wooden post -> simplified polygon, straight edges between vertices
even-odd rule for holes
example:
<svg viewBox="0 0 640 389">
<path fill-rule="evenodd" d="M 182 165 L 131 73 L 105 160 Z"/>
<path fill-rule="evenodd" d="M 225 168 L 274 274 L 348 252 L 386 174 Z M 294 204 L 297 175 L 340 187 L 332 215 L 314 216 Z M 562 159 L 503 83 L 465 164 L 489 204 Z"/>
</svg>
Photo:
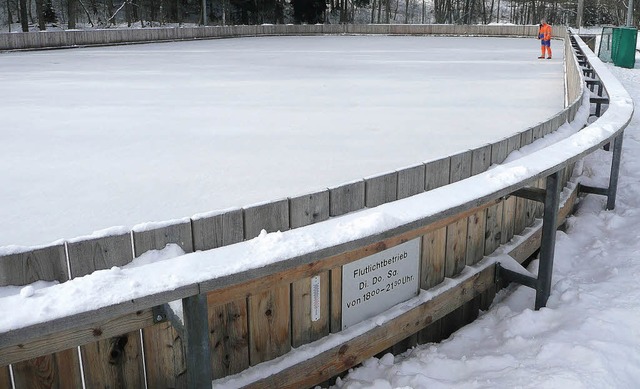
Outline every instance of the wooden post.
<svg viewBox="0 0 640 389">
<path fill-rule="evenodd" d="M 186 342 L 187 388 L 194 389 L 210 387 L 212 379 L 211 358 L 211 353 L 209 345 L 209 333 L 207 300 L 205 295 L 200 294 L 182 300 Z"/>
</svg>

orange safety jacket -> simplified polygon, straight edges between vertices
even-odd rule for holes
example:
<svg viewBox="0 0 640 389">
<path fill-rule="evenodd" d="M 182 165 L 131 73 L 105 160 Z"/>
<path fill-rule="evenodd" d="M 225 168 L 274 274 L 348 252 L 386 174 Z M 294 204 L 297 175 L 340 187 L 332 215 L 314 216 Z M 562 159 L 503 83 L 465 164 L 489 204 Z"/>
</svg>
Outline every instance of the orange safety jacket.
<svg viewBox="0 0 640 389">
<path fill-rule="evenodd" d="M 539 33 L 538 35 L 539 39 L 547 41 L 551 39 L 552 29 L 550 25 L 546 23 L 543 23 L 539 28 Z"/>
</svg>

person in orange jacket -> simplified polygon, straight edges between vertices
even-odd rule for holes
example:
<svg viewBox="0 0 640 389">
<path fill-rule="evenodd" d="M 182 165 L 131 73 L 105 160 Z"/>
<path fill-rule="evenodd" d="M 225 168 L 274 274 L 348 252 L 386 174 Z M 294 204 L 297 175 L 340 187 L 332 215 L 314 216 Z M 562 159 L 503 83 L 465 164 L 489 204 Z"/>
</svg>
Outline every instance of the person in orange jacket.
<svg viewBox="0 0 640 389">
<path fill-rule="evenodd" d="M 550 25 L 546 23 L 546 19 L 542 19 L 539 27 L 538 38 L 541 42 L 541 55 L 539 59 L 545 59 L 545 52 L 547 55 L 547 59 L 552 59 L 552 53 L 550 45 L 551 41 L 552 29 Z"/>
</svg>

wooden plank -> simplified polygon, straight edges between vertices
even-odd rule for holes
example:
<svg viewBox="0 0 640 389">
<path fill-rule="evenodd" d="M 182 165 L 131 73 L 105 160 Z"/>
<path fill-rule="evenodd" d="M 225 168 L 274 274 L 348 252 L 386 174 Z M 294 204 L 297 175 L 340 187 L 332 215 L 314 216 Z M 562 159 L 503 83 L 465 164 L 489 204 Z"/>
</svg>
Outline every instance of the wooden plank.
<svg viewBox="0 0 640 389">
<path fill-rule="evenodd" d="M 482 259 L 484 255 L 485 245 L 485 236 L 487 212 L 486 210 L 481 210 L 468 218 L 467 231 L 467 240 L 466 247 L 465 262 L 468 266 L 476 263 Z"/>
<path fill-rule="evenodd" d="M 114 266 L 123 266 L 132 261 L 133 256 L 130 232 L 117 235 L 91 239 L 68 242 L 67 247 L 72 278 L 84 276 L 98 270 L 108 269 Z"/>
<path fill-rule="evenodd" d="M 288 198 L 276 201 L 256 205 L 244 208 L 244 231 L 246 240 L 258 237 L 263 229 L 268 232 L 285 231 L 289 229 L 289 205 Z"/>
<path fill-rule="evenodd" d="M 221 213 L 202 217 L 194 217 L 192 220 L 192 229 L 194 246 L 194 250 L 199 251 L 207 250 L 232 244 L 240 242 L 244 239 L 244 229 L 243 212 L 240 208 L 225 211 Z"/>
<path fill-rule="evenodd" d="M 68 275 L 64 244 L 56 245 L 38 249 L 4 256 L 0 257 L 0 286 L 14 285 L 17 286 L 26 285 L 40 280 L 64 282 L 68 280 Z"/>
<path fill-rule="evenodd" d="M 469 217 L 467 228 L 467 242 L 465 260 L 467 265 L 475 264 L 484 257 L 487 210 L 484 209 Z M 485 172 L 489 167 L 491 163 L 491 155 L 492 145 L 486 145 L 472 150 L 471 174 L 473 175 Z"/>
<path fill-rule="evenodd" d="M 329 308 L 330 304 L 329 271 L 319 273 L 320 287 L 320 319 L 313 321 L 311 315 L 311 298 L 313 277 L 306 277 L 291 284 L 292 328 L 292 346 L 296 347 L 318 339 L 328 334 L 330 330 L 330 315 Z M 291 223 L 293 228 L 309 225 L 329 218 L 329 191 L 326 190 L 314 195 L 307 195 L 290 200 L 291 208 Z"/>
<path fill-rule="evenodd" d="M 501 200 L 501 202 L 487 209 L 486 217 L 485 238 L 485 255 L 492 253 L 500 245 L 502 238 L 503 210 L 504 204 Z M 508 155 L 508 139 L 504 139 L 492 145 L 491 156 L 491 164 L 501 164 Z"/>
<path fill-rule="evenodd" d="M 185 343 L 181 336 L 172 326 L 170 322 L 163 322 L 144 329 L 143 334 L 144 353 L 147 381 L 148 388 L 186 388 L 187 384 L 187 371 Z"/>
<path fill-rule="evenodd" d="M 134 331 L 102 341 L 89 344 L 82 347 L 81 351 L 85 380 L 87 387 L 138 388 L 144 387 L 145 383 L 142 360 L 141 339 L 139 331 Z"/>
<path fill-rule="evenodd" d="M 425 187 L 426 172 L 426 168 L 424 164 L 414 166 L 404 169 L 398 171 L 398 179 L 397 198 L 401 199 L 415 195 L 423 192 Z"/>
<path fill-rule="evenodd" d="M 392 320 L 374 328 L 370 331 L 294 366 L 278 372 L 271 376 L 248 385 L 246 388 L 254 388 L 277 387 L 281 389 L 311 387 L 344 371 L 373 356 L 423 328 L 452 311 L 456 307 L 470 300 L 493 284 L 494 267 L 489 267 L 462 283 L 459 287 L 448 290 L 426 302 Z"/>
<path fill-rule="evenodd" d="M 153 317 L 151 309 L 146 309 L 123 316 L 113 317 L 99 323 L 94 323 L 78 328 L 68 329 L 37 337 L 30 339 L 30 341 L 10 346 L 4 347 L 0 350 L 0 365 L 21 361 L 45 354 L 64 350 L 75 346 L 79 346 L 120 335 L 142 327 L 148 326 L 153 323 Z"/>
<path fill-rule="evenodd" d="M 136 330 L 125 334 L 119 334 L 115 337 L 89 344 L 81 347 L 81 352 L 86 384 L 91 387 L 104 386 L 108 387 L 131 388 L 142 387 L 145 383 L 140 332 Z M 98 270 L 108 269 L 114 266 L 124 266 L 133 259 L 133 254 L 130 233 L 116 235 L 71 242 L 67 243 L 67 248 L 72 277 L 80 277 Z"/>
<path fill-rule="evenodd" d="M 134 227 L 133 235 L 134 243 L 135 257 L 138 257 L 147 251 L 152 250 L 158 250 L 162 249 L 169 243 L 177 244 L 187 253 L 193 252 L 193 240 L 190 221 L 183 221 L 175 224 L 154 228 L 138 230 Z"/>
<path fill-rule="evenodd" d="M 397 200 L 398 173 L 396 172 L 389 173 L 365 178 L 365 206 L 371 208 L 383 204 Z"/>
<path fill-rule="evenodd" d="M 12 387 L 11 379 L 10 375 L 9 366 L 3 366 L 5 367 L 0 367 L 0 388 L 2 388 L 11 389 Z"/>
<path fill-rule="evenodd" d="M 450 170 L 449 183 L 453 183 L 467 178 L 471 176 L 471 172 L 473 151 L 469 150 L 455 155 L 450 156 Z"/>
<path fill-rule="evenodd" d="M 329 308 L 330 304 L 329 276 L 329 272 L 325 271 L 317 275 L 319 283 L 319 290 L 316 290 L 316 295 L 319 299 L 317 308 L 319 315 L 318 319 L 311 316 L 314 308 L 312 305 L 312 283 L 313 277 L 303 279 L 299 281 L 292 283 L 291 289 L 292 303 L 292 347 L 297 347 L 317 340 L 329 334 L 330 330 L 330 313 Z"/>
<path fill-rule="evenodd" d="M 447 229 L 445 227 L 428 233 L 423 236 L 422 249 L 422 266 L 421 283 L 420 287 L 425 290 L 433 287 L 440 283 L 444 280 L 445 276 L 446 233 Z"/>
<path fill-rule="evenodd" d="M 476 175 L 486 171 L 489 167 L 491 163 L 491 155 L 492 145 L 488 144 L 475 149 L 471 150 L 471 175 Z"/>
<path fill-rule="evenodd" d="M 329 189 L 317 192 L 294 197 L 289 199 L 289 204 L 290 228 L 296 228 L 308 225 L 327 220 L 330 214 L 330 206 L 329 202 L 330 196 Z"/>
<path fill-rule="evenodd" d="M 185 387 L 187 378 L 186 369 L 185 346 L 184 341 L 175 329 L 167 321 L 143 329 L 142 333 L 147 381 L 148 387 L 163 387 L 168 388 Z M 190 221 L 178 223 L 158 228 L 139 231 L 133 230 L 135 257 L 139 256 L 148 250 L 161 249 L 170 243 L 178 244 L 186 252 L 193 252 L 193 241 Z"/>
<path fill-rule="evenodd" d="M 337 187 L 329 188 L 330 194 L 330 216 L 338 216 L 362 209 L 365 207 L 365 185 L 364 180 L 360 180 L 342 185 Z"/>
<path fill-rule="evenodd" d="M 82 388 L 82 382 L 77 348 L 73 348 L 53 354 L 41 356 L 31 360 L 17 363 L 12 365 L 14 380 L 16 389 L 75 388 Z"/>
<path fill-rule="evenodd" d="M 249 336 L 250 364 L 253 366 L 259 363 L 273 359 L 286 353 L 291 350 L 290 313 L 290 286 L 285 284 L 252 296 L 248 298 Z"/>
<path fill-rule="evenodd" d="M 219 378 L 238 373 L 249 367 L 248 326 L 247 304 L 246 299 L 238 299 L 222 305 L 209 305 L 210 343 L 212 356 L 211 361 L 212 366 L 213 378 Z"/>
<path fill-rule="evenodd" d="M 452 277 L 460 273 L 466 265 L 466 251 L 467 233 L 468 219 L 464 218 L 456 221 L 447 227 L 445 270 L 445 277 Z"/>
<path fill-rule="evenodd" d="M 338 267 L 330 270 L 330 316 L 331 314 L 330 323 L 330 329 L 331 333 L 336 333 L 342 330 L 342 280 L 342 267 Z"/>
<path fill-rule="evenodd" d="M 468 225 L 469 222 L 467 218 L 462 218 L 447 226 L 447 242 L 445 266 L 445 276 L 451 277 L 462 271 L 466 265 L 466 260 Z M 467 151 L 451 156 L 451 161 L 450 182 L 453 183 L 467 178 L 471 176 L 473 151 Z"/>
<path fill-rule="evenodd" d="M 513 196 L 510 196 L 505 199 L 503 207 L 503 218 L 501 234 L 501 243 L 503 244 L 508 242 L 513 238 L 515 231 L 516 212 L 517 198 Z M 520 134 L 516 134 L 507 139 L 507 155 L 520 148 L 521 137 Z"/>
<path fill-rule="evenodd" d="M 450 179 L 451 161 L 449 157 L 425 163 L 425 191 L 427 191 L 446 185 L 450 183 Z"/>
</svg>

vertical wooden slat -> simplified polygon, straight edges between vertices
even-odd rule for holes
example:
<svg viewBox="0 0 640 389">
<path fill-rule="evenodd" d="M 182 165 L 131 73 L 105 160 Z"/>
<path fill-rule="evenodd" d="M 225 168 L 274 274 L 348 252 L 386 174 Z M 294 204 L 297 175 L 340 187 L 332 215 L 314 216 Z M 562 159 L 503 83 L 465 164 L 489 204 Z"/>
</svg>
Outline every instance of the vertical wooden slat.
<svg viewBox="0 0 640 389">
<path fill-rule="evenodd" d="M 265 361 L 271 360 L 288 352 L 291 348 L 290 323 L 290 286 L 285 285 L 248 297 L 249 337 L 250 363 L 252 366 Z"/>
<path fill-rule="evenodd" d="M 292 346 L 295 347 L 317 340 L 329 334 L 330 328 L 330 313 L 329 272 L 323 272 L 318 275 L 320 282 L 319 298 L 320 318 L 314 322 L 312 319 L 312 278 L 307 278 L 294 282 L 291 289 L 292 301 Z"/>
<path fill-rule="evenodd" d="M 224 377 L 228 375 L 239 373 L 249 367 L 248 330 L 248 320 L 246 299 L 242 299 L 232 301 L 225 304 L 216 306 L 209 303 L 210 344 L 212 356 L 211 360 L 213 376 L 214 379 Z"/>
<path fill-rule="evenodd" d="M 397 200 L 397 188 L 398 178 L 397 171 L 385 174 L 365 178 L 365 206 L 371 208 L 383 204 Z"/>
<path fill-rule="evenodd" d="M 289 204 L 290 228 L 296 228 L 320 222 L 328 219 L 330 214 L 329 197 L 329 189 L 317 192 L 294 197 L 289 199 Z"/>
<path fill-rule="evenodd" d="M 415 195 L 423 192 L 425 187 L 425 175 L 426 169 L 424 163 L 419 165 L 403 169 L 398 171 L 398 179 L 397 198 L 401 199 Z"/>
<path fill-rule="evenodd" d="M 425 290 L 434 287 L 443 281 L 445 277 L 446 243 L 446 234 L 447 228 L 445 227 L 431 232 L 423 236 L 422 249 L 421 283 L 420 287 Z M 418 333 L 418 342 L 421 343 L 431 342 L 440 340 L 441 326 L 442 322 L 438 320 Z"/>
<path fill-rule="evenodd" d="M 143 329 L 143 334 L 144 354 L 148 388 L 186 388 L 187 384 L 187 367 L 185 355 L 186 346 L 182 338 L 169 322 L 162 322 Z"/>
<path fill-rule="evenodd" d="M 81 277 L 89 274 L 97 270 L 109 269 L 114 266 L 122 266 L 132 262 L 133 256 L 130 233 L 83 240 L 72 241 L 67 244 L 71 274 L 71 278 Z"/>
<path fill-rule="evenodd" d="M 103 340 L 80 347 L 86 383 L 88 387 L 139 388 L 145 386 L 141 340 L 139 330 L 123 335 Z M 114 266 L 124 266 L 132 260 L 133 256 L 130 232 L 119 235 L 69 242 L 67 247 L 72 278 L 81 277 L 97 270 L 108 269 Z"/>
<path fill-rule="evenodd" d="M 471 172 L 473 151 L 464 151 L 466 152 L 459 153 L 450 157 L 450 178 L 449 183 L 454 183 L 461 180 L 465 179 L 471 176 Z"/>
<path fill-rule="evenodd" d="M 486 208 L 469 217 L 468 222 L 467 233 L 466 265 L 476 264 L 484 255 L 486 223 Z M 489 168 L 491 161 L 491 145 L 486 145 L 473 150 L 472 151 L 471 176 L 484 172 Z"/>
<path fill-rule="evenodd" d="M 517 197 L 513 196 L 510 196 L 505 199 L 503 207 L 503 220 L 501 234 L 501 243 L 503 244 L 511 240 L 514 235 L 516 212 Z M 509 137 L 507 141 L 507 155 L 520 148 L 521 137 L 520 134 L 516 134 L 516 135 Z"/>
<path fill-rule="evenodd" d="M 19 286 L 29 284 L 40 280 L 65 282 L 68 278 L 65 253 L 63 244 L 61 244 L 29 251 L 13 254 L 0 257 L 0 286 L 12 285 Z"/>
<path fill-rule="evenodd" d="M 488 208 L 487 210 L 485 236 L 485 255 L 492 253 L 501 244 L 502 227 L 503 207 L 504 201 L 501 202 Z M 501 164 L 508 155 L 508 139 L 504 139 L 492 145 L 491 156 L 491 164 Z"/>
<path fill-rule="evenodd" d="M 427 191 L 446 185 L 450 183 L 450 173 L 451 161 L 449 157 L 425 163 L 425 191 Z"/>
<path fill-rule="evenodd" d="M 445 267 L 445 276 L 451 277 L 461 272 L 466 265 L 466 260 L 468 224 L 469 218 L 463 218 L 447 226 L 447 243 Z M 471 176 L 472 160 L 473 151 L 468 151 L 451 156 L 450 184 L 467 178 Z"/>
<path fill-rule="evenodd" d="M 533 206 L 533 201 L 522 198 L 516 198 L 516 206 L 515 223 L 514 232 L 518 234 L 522 233 L 526 227 L 530 225 L 533 221 L 530 212 Z M 521 133 L 521 147 L 531 144 L 533 141 L 533 129 L 530 129 Z"/>
<path fill-rule="evenodd" d="M 75 348 L 53 354 L 39 357 L 12 365 L 13 369 L 14 379 L 16 389 L 22 389 L 77 388 L 82 387 L 77 349 Z"/>
<path fill-rule="evenodd" d="M 365 205 L 365 185 L 364 180 L 360 180 L 345 184 L 337 187 L 329 188 L 330 194 L 330 216 L 338 216 L 358 210 L 363 209 Z"/>
<path fill-rule="evenodd" d="M 285 231 L 289 229 L 289 205 L 288 198 L 276 201 L 252 206 L 244 208 L 244 227 L 245 239 L 251 239 L 257 237 L 263 229 L 268 232 Z"/>
<path fill-rule="evenodd" d="M 40 280 L 65 282 L 69 279 L 64 244 L 60 244 L 31 251 L 13 254 L 0 257 L 0 286 L 12 285 L 19 286 L 26 285 Z M 16 389 L 25 389 L 81 387 L 82 383 L 77 349 L 75 348 L 48 355 L 42 356 L 33 359 L 13 364 L 13 372 Z"/>
<path fill-rule="evenodd" d="M 330 329 L 331 333 L 336 333 L 342 330 L 342 318 L 341 314 L 342 304 L 342 267 L 330 270 L 330 288 L 331 292 L 330 301 L 330 313 L 331 317 L 330 322 Z"/>
<path fill-rule="evenodd" d="M 133 232 L 134 239 L 135 257 L 138 257 L 147 251 L 152 250 L 158 250 L 162 249 L 169 243 L 177 244 L 187 253 L 193 252 L 193 240 L 190 221 L 184 221 L 173 224 L 156 228 L 144 229 L 137 229 L 135 226 Z"/>
<path fill-rule="evenodd" d="M 144 354 L 147 377 L 147 384 L 149 388 L 181 388 L 186 387 L 187 383 L 185 348 L 184 340 L 172 326 L 169 322 L 163 322 L 143 329 L 143 338 Z M 161 249 L 170 243 L 178 244 L 186 252 L 193 252 L 193 240 L 190 221 L 186 221 L 153 229 L 138 230 L 134 229 L 134 253 L 137 258 L 148 250 Z"/>
<path fill-rule="evenodd" d="M 240 242 L 244 239 L 244 232 L 243 213 L 242 209 L 234 209 L 224 211 L 218 214 L 210 215 L 203 217 L 194 217 L 192 220 L 192 228 L 194 248 L 195 251 L 202 251 L 224 246 Z"/>
<path fill-rule="evenodd" d="M 311 315 L 312 277 L 303 278 L 291 284 L 292 326 L 292 346 L 296 347 L 316 340 L 328 334 L 330 330 L 330 277 L 329 272 L 324 272 L 319 275 L 320 279 L 320 320 L 313 321 Z M 290 209 L 291 227 L 296 228 L 327 220 L 330 212 L 329 201 L 329 190 L 319 192 L 290 199 Z"/>
<path fill-rule="evenodd" d="M 5 367 L 0 367 L 0 388 L 4 388 L 9 389 L 12 387 L 9 369 L 9 366 L 3 366 Z"/>
<path fill-rule="evenodd" d="M 447 277 L 452 277 L 460 273 L 466 265 L 466 248 L 467 234 L 468 218 L 464 218 L 450 224 L 446 227 L 447 231 L 446 238 L 447 243 L 446 248 L 445 275 Z"/>
<path fill-rule="evenodd" d="M 445 277 L 445 264 L 446 242 L 446 226 L 437 230 L 428 233 L 423 236 L 422 247 L 422 261 L 421 288 L 426 290 L 431 288 L 442 282 Z"/>
<path fill-rule="evenodd" d="M 246 299 L 242 298 L 222 305 L 217 305 L 209 299 L 208 303 L 211 358 L 212 377 L 215 379 L 238 373 L 249 367 L 247 313 Z M 195 250 L 208 250 L 240 242 L 244 239 L 244 215 L 242 209 L 230 209 L 217 214 L 192 218 L 192 225 Z"/>
</svg>

